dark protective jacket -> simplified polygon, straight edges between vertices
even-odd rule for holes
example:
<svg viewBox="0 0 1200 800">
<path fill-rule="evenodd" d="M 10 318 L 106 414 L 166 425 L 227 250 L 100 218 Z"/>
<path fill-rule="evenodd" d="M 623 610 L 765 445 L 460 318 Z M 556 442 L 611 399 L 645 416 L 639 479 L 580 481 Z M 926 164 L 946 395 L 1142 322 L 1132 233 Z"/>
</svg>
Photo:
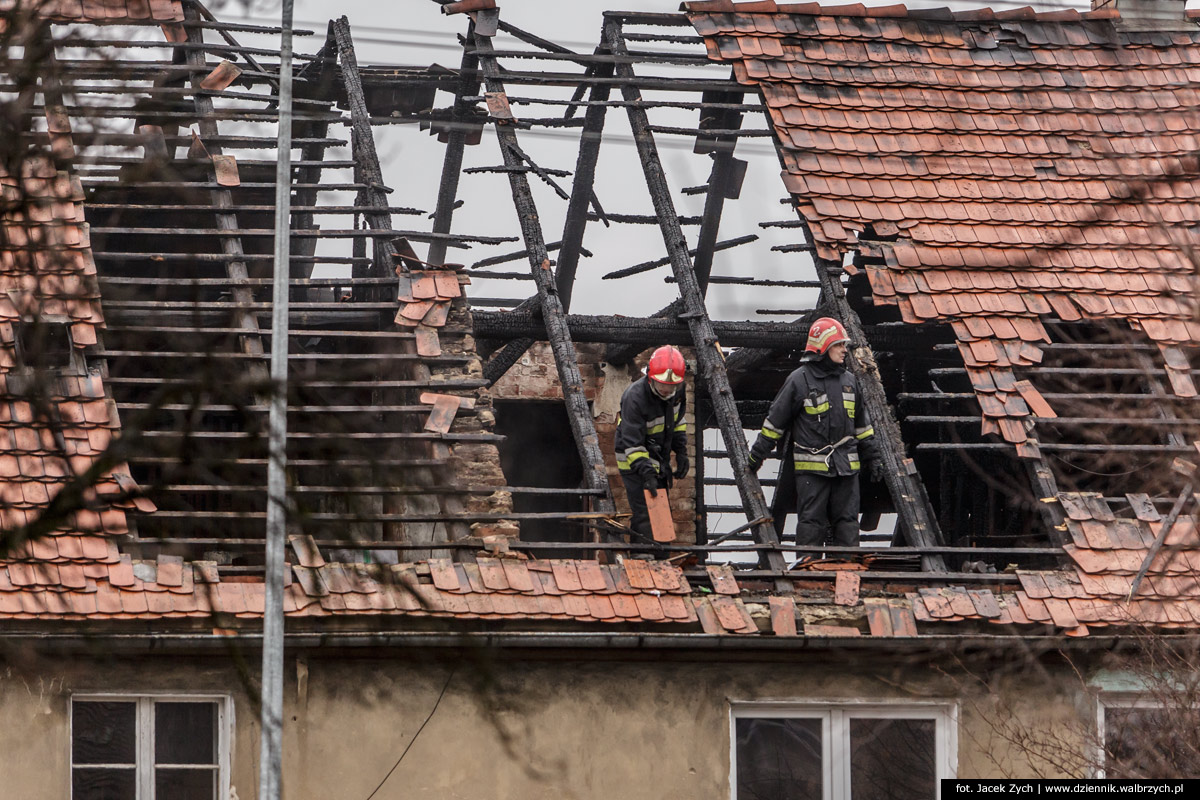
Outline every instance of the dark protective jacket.
<svg viewBox="0 0 1200 800">
<path fill-rule="evenodd" d="M 791 373 L 773 401 L 762 429 L 752 448 L 753 454 L 760 459 L 769 454 L 790 430 L 794 465 L 797 473 L 831 476 L 850 476 L 860 471 L 859 444 L 869 449 L 867 456 L 874 457 L 872 438 L 874 433 L 856 376 L 825 358 L 816 359 L 810 357 Z"/>
<path fill-rule="evenodd" d="M 664 400 L 655 393 L 645 376 L 630 385 L 623 393 L 615 440 L 615 448 L 618 467 L 621 472 L 636 471 L 638 460 L 649 458 L 659 474 L 669 473 L 669 456 L 671 452 L 687 455 L 687 429 L 684 419 L 685 389 L 681 388 L 673 397 Z"/>
</svg>

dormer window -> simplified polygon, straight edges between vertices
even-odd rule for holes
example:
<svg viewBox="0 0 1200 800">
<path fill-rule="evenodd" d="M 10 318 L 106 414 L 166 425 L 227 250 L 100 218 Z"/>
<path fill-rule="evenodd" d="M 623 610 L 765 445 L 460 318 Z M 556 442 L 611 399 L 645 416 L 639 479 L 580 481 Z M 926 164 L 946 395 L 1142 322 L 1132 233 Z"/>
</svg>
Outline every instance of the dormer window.
<svg viewBox="0 0 1200 800">
<path fill-rule="evenodd" d="M 67 323 L 54 321 L 36 320 L 29 322 L 23 322 L 17 326 L 16 344 L 18 364 L 25 369 L 34 370 L 74 370 L 78 366 L 75 362 L 75 354 Z"/>
</svg>

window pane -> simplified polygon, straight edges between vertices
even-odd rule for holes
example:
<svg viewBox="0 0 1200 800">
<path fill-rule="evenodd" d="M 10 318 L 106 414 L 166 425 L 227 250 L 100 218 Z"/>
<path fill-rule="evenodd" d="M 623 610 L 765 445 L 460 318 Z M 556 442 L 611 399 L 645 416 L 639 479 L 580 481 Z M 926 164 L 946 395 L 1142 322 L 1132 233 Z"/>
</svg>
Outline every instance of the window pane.
<svg viewBox="0 0 1200 800">
<path fill-rule="evenodd" d="M 212 702 L 157 702 L 155 706 L 155 764 L 214 764 L 216 725 L 216 704 Z"/>
<path fill-rule="evenodd" d="M 78 768 L 73 770 L 72 783 L 72 800 L 135 800 L 136 795 L 135 769 Z"/>
<path fill-rule="evenodd" d="M 851 718 L 850 723 L 851 800 L 932 800 L 936 797 L 935 721 L 930 719 L 887 719 Z"/>
<path fill-rule="evenodd" d="M 134 702 L 89 702 L 79 701 L 73 703 L 73 715 L 72 732 L 73 737 L 72 754 L 73 764 L 135 764 L 135 733 L 136 707 Z"/>
<path fill-rule="evenodd" d="M 822 800 L 822 728 L 820 719 L 736 719 L 736 750 L 737 800 Z"/>
<path fill-rule="evenodd" d="M 215 793 L 216 769 L 168 769 L 158 768 L 155 775 L 155 800 L 214 800 Z"/>
<path fill-rule="evenodd" d="M 1179 731 L 1196 730 L 1200 722 L 1200 708 L 1132 708 L 1106 707 L 1105 712 L 1105 771 L 1108 778 L 1169 778 L 1195 774 L 1200 765 L 1200 760 L 1194 747 L 1188 745 L 1186 737 L 1180 738 Z"/>
</svg>

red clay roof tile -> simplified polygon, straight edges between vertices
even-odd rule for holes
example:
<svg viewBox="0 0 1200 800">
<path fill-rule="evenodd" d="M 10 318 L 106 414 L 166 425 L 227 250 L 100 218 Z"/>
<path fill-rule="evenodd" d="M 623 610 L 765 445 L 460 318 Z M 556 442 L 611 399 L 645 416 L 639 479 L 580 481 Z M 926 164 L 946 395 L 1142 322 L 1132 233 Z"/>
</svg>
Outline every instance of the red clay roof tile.
<svg viewBox="0 0 1200 800">
<path fill-rule="evenodd" d="M 864 602 L 870 634 L 874 636 L 893 636 L 893 626 L 891 613 L 886 601 L 879 598 L 866 598 Z"/>
<path fill-rule="evenodd" d="M 564 592 L 575 592 L 583 589 L 578 572 L 573 562 L 568 561 L 554 560 L 552 564 L 553 574 L 558 587 Z M 639 586 L 631 580 L 632 584 L 638 588 L 648 588 Z M 653 584 L 651 581 L 651 589 Z"/>
</svg>

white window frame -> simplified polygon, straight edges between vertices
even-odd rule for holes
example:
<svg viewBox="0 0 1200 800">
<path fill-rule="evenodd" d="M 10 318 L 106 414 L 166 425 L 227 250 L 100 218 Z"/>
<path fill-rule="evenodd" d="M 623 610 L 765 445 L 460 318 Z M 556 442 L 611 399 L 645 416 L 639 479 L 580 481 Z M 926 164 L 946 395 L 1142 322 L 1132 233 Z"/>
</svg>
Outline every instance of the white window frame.
<svg viewBox="0 0 1200 800">
<path fill-rule="evenodd" d="M 68 739 L 71 793 L 73 797 L 74 775 L 74 702 L 130 702 L 135 704 L 135 767 L 136 800 L 164 800 L 155 797 L 154 776 L 156 766 L 193 768 L 197 765 L 156 765 L 154 760 L 155 722 L 154 706 L 160 702 L 215 703 L 217 712 L 216 727 L 216 760 L 217 770 L 216 799 L 225 800 L 230 796 L 230 758 L 233 724 L 233 705 L 228 695 L 212 694 L 147 693 L 133 694 L 110 693 L 73 694 L 70 699 Z M 107 765 L 81 764 L 80 768 L 103 767 Z"/>
<path fill-rule="evenodd" d="M 1107 712 L 1108 708 L 1125 709 L 1164 709 L 1165 704 L 1138 692 L 1109 692 L 1098 695 L 1096 703 L 1097 736 L 1093 763 L 1097 765 L 1095 777 L 1100 779 L 1107 778 Z"/>
<path fill-rule="evenodd" d="M 849 721 L 855 718 L 930 719 L 935 722 L 935 789 L 940 799 L 940 780 L 956 778 L 957 760 L 958 705 L 954 702 L 867 702 L 853 700 L 788 702 L 772 701 L 731 701 L 729 736 L 730 781 L 729 800 L 737 800 L 737 745 L 736 724 L 739 719 L 770 718 L 820 718 L 822 725 L 822 800 L 850 800 L 850 766 L 847 754 L 849 739 Z M 840 745 L 834 748 L 835 738 Z"/>
</svg>

